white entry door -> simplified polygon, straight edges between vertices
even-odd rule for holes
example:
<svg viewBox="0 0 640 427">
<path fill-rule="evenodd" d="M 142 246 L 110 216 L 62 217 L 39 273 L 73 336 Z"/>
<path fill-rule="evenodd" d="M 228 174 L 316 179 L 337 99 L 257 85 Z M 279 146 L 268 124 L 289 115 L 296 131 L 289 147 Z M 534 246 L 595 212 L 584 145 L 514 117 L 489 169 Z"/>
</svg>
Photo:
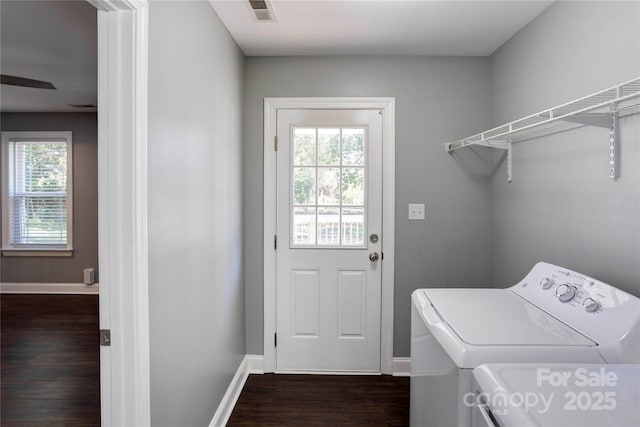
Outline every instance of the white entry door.
<svg viewBox="0 0 640 427">
<path fill-rule="evenodd" d="M 378 110 L 278 110 L 277 117 L 277 318 L 276 371 L 345 371 L 380 372 L 381 262 L 382 232 L 382 116 Z"/>
</svg>

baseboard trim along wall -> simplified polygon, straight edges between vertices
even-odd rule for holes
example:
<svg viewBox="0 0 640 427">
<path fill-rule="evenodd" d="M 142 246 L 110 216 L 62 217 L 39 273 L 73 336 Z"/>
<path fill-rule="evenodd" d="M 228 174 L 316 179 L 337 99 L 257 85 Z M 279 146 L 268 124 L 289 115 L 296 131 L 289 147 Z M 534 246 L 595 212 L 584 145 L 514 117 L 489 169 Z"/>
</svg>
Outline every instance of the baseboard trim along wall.
<svg viewBox="0 0 640 427">
<path fill-rule="evenodd" d="M 246 355 L 240 364 L 232 380 L 208 427 L 221 427 L 226 425 L 231 415 L 249 374 L 264 374 L 264 355 Z M 410 357 L 393 357 L 393 376 L 410 376 Z"/>
<path fill-rule="evenodd" d="M 248 355 L 244 358 L 246 358 L 248 364 L 249 374 L 264 374 L 264 355 Z"/>
<path fill-rule="evenodd" d="M 249 374 L 263 374 L 263 356 L 249 355 L 245 355 L 229 385 L 227 390 L 214 415 L 208 427 L 221 427 L 226 425 L 231 415 Z"/>
<path fill-rule="evenodd" d="M 0 285 L 0 293 L 13 294 L 84 294 L 99 295 L 99 284 L 97 283 L 91 285 L 87 285 L 83 283 L 16 283 L 2 282 Z"/>
<path fill-rule="evenodd" d="M 411 365 L 410 361 L 410 357 L 393 357 L 393 376 L 410 376 Z"/>
</svg>

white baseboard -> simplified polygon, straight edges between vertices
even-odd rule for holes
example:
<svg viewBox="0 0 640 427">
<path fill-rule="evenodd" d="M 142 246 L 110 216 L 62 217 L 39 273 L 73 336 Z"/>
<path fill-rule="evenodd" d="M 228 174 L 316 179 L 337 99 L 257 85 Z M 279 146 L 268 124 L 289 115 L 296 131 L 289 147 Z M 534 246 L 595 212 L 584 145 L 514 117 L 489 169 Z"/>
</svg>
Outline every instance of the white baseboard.
<svg viewBox="0 0 640 427">
<path fill-rule="evenodd" d="M 264 355 L 246 355 L 240 364 L 232 380 L 208 427 L 221 427 L 226 425 L 231 415 L 249 374 L 264 374 Z M 410 358 L 406 357 L 393 357 L 393 376 L 410 376 Z"/>
<path fill-rule="evenodd" d="M 393 357 L 393 376 L 410 376 L 410 357 Z M 250 374 L 264 374 L 264 355 L 247 355 L 246 357 L 248 364 Z M 360 372 L 330 372 L 330 374 L 341 374 L 356 375 L 360 374 L 369 375 L 372 373 Z M 317 374 L 322 372 L 313 371 L 309 373 Z M 305 373 L 296 371 L 292 373 Z"/>
<path fill-rule="evenodd" d="M 392 376 L 410 376 L 410 357 L 393 357 L 393 367 Z M 249 374 L 264 374 L 264 355 L 247 355 L 246 358 L 249 365 Z M 369 375 L 372 373 L 352 372 L 325 372 L 328 374 L 356 375 L 360 374 L 365 375 Z M 306 373 L 308 372 L 294 371 L 290 372 L 278 371 L 278 373 Z M 307 373 L 318 374 L 322 374 L 323 372 L 312 371 Z"/>
<path fill-rule="evenodd" d="M 232 413 L 236 403 L 239 397 L 250 372 L 249 356 L 245 356 L 239 366 L 232 380 L 209 425 L 209 427 L 221 427 L 226 425 Z"/>
<path fill-rule="evenodd" d="M 393 376 L 410 376 L 411 365 L 409 357 L 393 357 Z"/>
<path fill-rule="evenodd" d="M 247 355 L 246 358 L 248 365 L 249 374 L 264 374 L 264 355 Z"/>
<path fill-rule="evenodd" d="M 81 283 L 14 283 L 2 282 L 0 285 L 0 293 L 15 294 L 86 294 L 99 295 L 99 283 L 88 285 Z"/>
<path fill-rule="evenodd" d="M 343 376 L 378 376 L 383 375 L 379 372 L 373 371 L 338 371 L 322 370 L 324 371 L 316 370 L 277 370 L 273 373 L 278 374 L 308 375 L 320 375 Z"/>
</svg>

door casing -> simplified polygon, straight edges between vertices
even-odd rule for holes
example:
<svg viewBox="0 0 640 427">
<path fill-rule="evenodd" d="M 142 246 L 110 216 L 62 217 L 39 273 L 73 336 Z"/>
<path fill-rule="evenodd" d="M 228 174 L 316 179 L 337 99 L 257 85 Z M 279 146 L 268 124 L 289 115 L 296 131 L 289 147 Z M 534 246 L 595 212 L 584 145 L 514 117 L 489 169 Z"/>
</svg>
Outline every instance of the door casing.
<svg viewBox="0 0 640 427">
<path fill-rule="evenodd" d="M 144 0 L 86 0 L 98 9 L 98 216 L 100 288 L 100 329 L 111 329 L 111 345 L 100 347 L 101 426 L 150 426 L 150 375 L 148 285 L 147 189 L 148 15 L 148 2 Z"/>
<path fill-rule="evenodd" d="M 386 374 L 393 374 L 393 331 L 394 301 L 394 267 L 395 237 L 394 233 L 395 217 L 395 97 L 317 97 L 309 98 L 264 98 L 264 200 L 263 245 L 264 321 L 264 372 L 276 372 L 276 350 L 274 337 L 276 332 L 276 250 L 273 245 L 276 232 L 276 161 L 275 140 L 277 131 L 277 110 L 285 109 L 377 109 L 382 111 L 383 117 L 382 167 L 383 171 L 382 182 L 382 252 L 385 258 L 382 262 L 381 329 L 381 373 Z"/>
</svg>

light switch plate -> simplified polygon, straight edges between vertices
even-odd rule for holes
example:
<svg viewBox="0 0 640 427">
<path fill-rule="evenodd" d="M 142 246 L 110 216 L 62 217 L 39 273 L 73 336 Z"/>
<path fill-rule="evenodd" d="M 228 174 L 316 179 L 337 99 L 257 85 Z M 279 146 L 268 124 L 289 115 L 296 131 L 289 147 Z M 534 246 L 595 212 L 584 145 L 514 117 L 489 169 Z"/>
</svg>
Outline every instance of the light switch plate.
<svg viewBox="0 0 640 427">
<path fill-rule="evenodd" d="M 424 220 L 425 218 L 425 204 L 409 204 L 408 212 L 408 219 L 411 220 Z"/>
</svg>

